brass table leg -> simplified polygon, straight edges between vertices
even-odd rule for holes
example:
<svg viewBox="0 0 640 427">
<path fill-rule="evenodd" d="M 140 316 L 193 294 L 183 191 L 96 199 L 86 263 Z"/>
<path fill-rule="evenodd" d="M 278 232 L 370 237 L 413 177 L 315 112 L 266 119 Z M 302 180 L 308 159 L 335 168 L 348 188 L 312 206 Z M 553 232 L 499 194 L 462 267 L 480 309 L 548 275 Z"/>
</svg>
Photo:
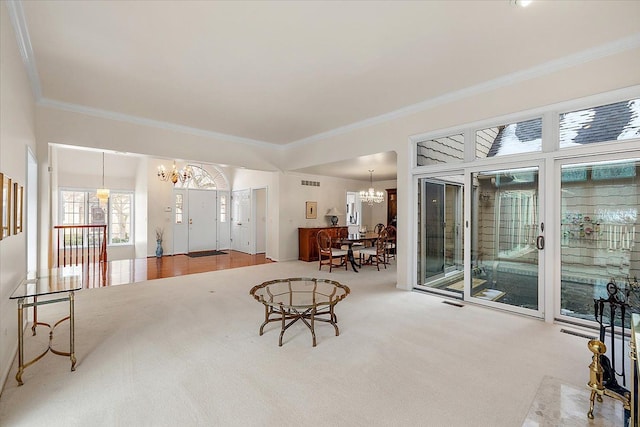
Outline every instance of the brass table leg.
<svg viewBox="0 0 640 427">
<path fill-rule="evenodd" d="M 72 290 L 69 295 L 70 307 L 69 306 L 70 314 L 70 353 L 71 367 L 71 371 L 75 371 L 76 360 L 75 353 L 74 345 L 75 337 L 74 312 L 74 293 Z"/>
<path fill-rule="evenodd" d="M 18 370 L 16 377 L 19 386 L 23 385 L 22 376 L 26 368 L 44 357 L 49 351 L 57 355 L 65 356 L 69 356 L 71 363 L 71 371 L 75 371 L 77 360 L 75 354 L 75 332 L 74 303 L 75 297 L 73 291 L 68 294 L 69 306 L 69 315 L 59 320 L 53 325 L 37 321 L 37 312 L 34 308 L 34 323 L 32 327 L 33 334 L 35 335 L 35 329 L 37 325 L 43 325 L 50 328 L 48 346 L 43 352 L 28 362 L 24 361 L 24 308 L 33 306 L 35 308 L 39 302 L 34 298 L 34 303 L 25 303 L 25 298 L 18 298 Z M 53 332 L 55 328 L 66 320 L 70 321 L 69 340 L 70 347 L 69 352 L 60 351 L 53 348 Z M 63 302 L 66 298 L 39 303 Z"/>
<path fill-rule="evenodd" d="M 313 347 L 317 346 L 316 345 L 316 336 L 314 327 L 315 325 L 315 318 L 316 310 L 315 306 L 314 306 L 311 311 L 311 317 L 310 321 L 311 325 L 310 328 L 312 335 L 313 338 L 312 339 Z"/>
<path fill-rule="evenodd" d="M 36 328 L 38 324 L 37 302 L 37 296 L 33 296 L 33 316 L 34 316 L 32 328 L 32 335 L 35 336 L 36 334 Z"/>
<path fill-rule="evenodd" d="M 23 312 L 24 298 L 20 298 L 18 301 L 18 348 L 19 364 L 18 371 L 16 375 L 16 379 L 19 386 L 23 385 L 22 376 L 24 369 L 24 353 L 23 320 Z"/>
</svg>

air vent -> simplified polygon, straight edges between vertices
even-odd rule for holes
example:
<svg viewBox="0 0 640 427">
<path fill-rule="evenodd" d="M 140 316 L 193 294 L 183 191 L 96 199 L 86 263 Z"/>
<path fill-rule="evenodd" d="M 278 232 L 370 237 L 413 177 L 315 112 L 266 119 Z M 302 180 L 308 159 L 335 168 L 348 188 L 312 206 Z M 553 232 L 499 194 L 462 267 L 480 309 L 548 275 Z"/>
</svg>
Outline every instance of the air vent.
<svg viewBox="0 0 640 427">
<path fill-rule="evenodd" d="M 576 336 L 587 339 L 591 340 L 595 340 L 597 338 L 592 336 L 591 336 L 577 332 L 565 329 L 563 329 L 559 330 L 563 333 L 564 333 Z"/>
<path fill-rule="evenodd" d="M 320 186 L 320 182 L 319 181 L 315 181 L 301 180 L 301 185 L 306 186 L 313 186 L 318 187 Z"/>
<path fill-rule="evenodd" d="M 452 301 L 444 300 L 443 303 L 446 304 L 461 308 L 464 307 L 464 304 L 457 303 Z"/>
</svg>

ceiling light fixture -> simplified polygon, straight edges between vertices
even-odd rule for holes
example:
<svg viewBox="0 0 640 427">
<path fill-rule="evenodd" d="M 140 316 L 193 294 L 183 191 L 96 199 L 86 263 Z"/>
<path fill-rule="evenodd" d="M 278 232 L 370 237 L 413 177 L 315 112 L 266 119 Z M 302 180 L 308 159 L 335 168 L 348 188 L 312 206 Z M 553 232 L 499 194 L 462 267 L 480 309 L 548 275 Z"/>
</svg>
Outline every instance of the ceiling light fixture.
<svg viewBox="0 0 640 427">
<path fill-rule="evenodd" d="M 105 186 L 104 172 L 105 168 L 105 154 L 103 151 L 102 156 L 102 188 L 98 188 L 96 192 L 100 203 L 106 203 L 109 197 L 110 191 Z"/>
<path fill-rule="evenodd" d="M 177 169 L 175 159 L 173 165 L 171 171 L 167 171 L 163 164 L 158 167 L 157 177 L 162 181 L 170 181 L 175 185 L 179 180 L 182 184 L 186 183 L 193 178 L 193 171 L 190 165 L 187 166 L 179 170 Z"/>
<path fill-rule="evenodd" d="M 374 203 L 380 203 L 384 201 L 384 196 L 383 192 L 379 191 L 375 191 L 373 185 L 373 180 L 372 175 L 374 170 L 369 170 L 370 174 L 370 188 L 367 190 L 362 190 L 360 193 L 360 197 L 361 201 L 367 203 L 369 206 L 373 206 Z"/>
<path fill-rule="evenodd" d="M 529 6 L 532 2 L 534 0 L 511 0 L 511 4 L 516 6 L 523 7 L 523 8 Z"/>
</svg>

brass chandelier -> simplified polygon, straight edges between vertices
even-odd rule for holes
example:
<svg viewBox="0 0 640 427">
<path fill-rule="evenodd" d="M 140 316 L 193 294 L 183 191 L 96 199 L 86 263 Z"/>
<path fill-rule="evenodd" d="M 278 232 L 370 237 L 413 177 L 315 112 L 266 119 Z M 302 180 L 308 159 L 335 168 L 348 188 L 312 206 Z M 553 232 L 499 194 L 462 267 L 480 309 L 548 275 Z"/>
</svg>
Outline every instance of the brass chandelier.
<svg viewBox="0 0 640 427">
<path fill-rule="evenodd" d="M 170 181 L 175 185 L 179 180 L 182 184 L 186 183 L 193 178 L 193 171 L 190 165 L 188 165 L 183 168 L 179 170 L 177 169 L 175 159 L 171 170 L 169 172 L 163 165 L 159 165 L 157 174 L 158 178 L 162 181 Z"/>
</svg>

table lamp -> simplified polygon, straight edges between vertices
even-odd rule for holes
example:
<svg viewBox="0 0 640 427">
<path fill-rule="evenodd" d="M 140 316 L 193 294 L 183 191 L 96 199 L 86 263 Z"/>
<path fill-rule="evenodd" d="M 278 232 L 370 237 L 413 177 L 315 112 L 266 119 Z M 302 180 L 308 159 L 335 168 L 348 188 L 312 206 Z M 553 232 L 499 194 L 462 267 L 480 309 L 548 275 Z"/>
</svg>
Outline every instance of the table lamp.
<svg viewBox="0 0 640 427">
<path fill-rule="evenodd" d="M 338 222 L 338 215 L 341 215 L 338 210 L 334 207 L 331 207 L 327 212 L 325 216 L 330 217 L 330 221 L 332 225 L 333 226 L 337 226 Z"/>
</svg>

